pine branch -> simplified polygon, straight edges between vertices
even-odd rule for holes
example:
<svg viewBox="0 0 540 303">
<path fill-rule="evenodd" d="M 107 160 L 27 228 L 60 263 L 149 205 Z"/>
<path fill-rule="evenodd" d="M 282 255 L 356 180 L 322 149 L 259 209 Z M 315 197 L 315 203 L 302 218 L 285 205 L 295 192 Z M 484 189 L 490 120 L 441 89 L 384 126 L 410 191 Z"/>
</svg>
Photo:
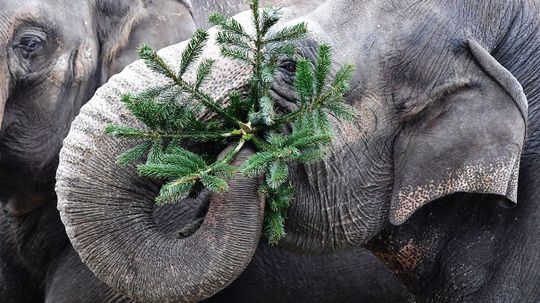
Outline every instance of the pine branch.
<svg viewBox="0 0 540 303">
<path fill-rule="evenodd" d="M 139 57 L 142 59 L 149 68 L 161 74 L 162 74 L 171 79 L 176 77 L 173 72 L 162 59 L 153 48 L 146 44 L 144 44 L 139 47 L 138 52 Z"/>
<path fill-rule="evenodd" d="M 285 221 L 287 218 L 287 211 L 291 202 L 294 198 L 294 188 L 291 186 L 281 186 L 275 191 L 263 184 L 261 193 L 264 193 L 267 197 L 267 205 L 265 213 L 265 222 L 264 233 L 270 245 L 277 245 L 280 240 L 285 236 Z"/>
<path fill-rule="evenodd" d="M 267 7 L 263 9 L 263 14 L 261 30 L 262 35 L 266 35 L 270 29 L 272 27 L 277 24 L 281 17 L 282 16 L 279 8 L 277 9 Z"/>
<path fill-rule="evenodd" d="M 117 157 L 117 161 L 116 161 L 119 165 L 126 166 L 133 162 L 137 161 L 141 158 L 147 153 L 151 146 L 151 142 L 146 142 L 139 144 L 123 153 Z"/>
<path fill-rule="evenodd" d="M 252 62 L 249 52 L 244 50 L 238 49 L 233 47 L 225 46 L 221 46 L 220 51 L 223 56 L 242 61 L 246 63 L 251 64 Z"/>
<path fill-rule="evenodd" d="M 140 139 L 190 139 L 197 142 L 202 142 L 220 140 L 236 136 L 241 136 L 241 132 L 235 130 L 231 130 L 226 132 L 220 131 L 221 132 L 213 131 L 203 131 L 199 130 L 193 131 L 185 131 L 182 133 L 172 133 L 156 131 L 149 131 L 141 130 L 129 127 L 114 125 L 110 125 L 106 127 L 106 133 L 119 138 L 139 140 Z"/>
<path fill-rule="evenodd" d="M 176 84 L 186 92 L 189 93 L 191 97 L 201 102 L 204 106 L 213 111 L 230 124 L 236 126 L 241 122 L 234 117 L 229 115 L 221 106 L 208 95 L 193 87 L 187 82 L 180 78 L 175 77 L 171 79 L 173 79 Z"/>
<path fill-rule="evenodd" d="M 271 164 L 267 174 L 266 181 L 271 189 L 277 189 L 286 182 L 289 174 L 289 170 L 286 163 L 278 160 Z"/>
<path fill-rule="evenodd" d="M 239 48 L 247 50 L 251 50 L 252 49 L 245 37 L 245 36 L 230 32 L 219 32 L 217 36 L 216 40 L 219 44 L 238 47 Z"/>
<path fill-rule="evenodd" d="M 205 59 L 199 66 L 197 72 L 195 87 L 195 91 L 200 89 L 200 87 L 210 74 L 212 70 L 215 60 L 213 59 Z"/>
<path fill-rule="evenodd" d="M 224 32 L 228 32 L 232 33 L 251 39 L 251 36 L 247 34 L 240 23 L 233 19 L 231 17 L 228 21 L 226 17 L 219 13 L 212 13 L 209 17 L 209 22 L 213 24 L 222 28 Z"/>
<path fill-rule="evenodd" d="M 153 49 L 146 45 L 143 45 L 139 50 L 139 54 L 143 60 L 144 60 L 148 67 L 169 78 L 181 89 L 191 97 L 201 102 L 203 105 L 217 114 L 226 121 L 231 124 L 236 126 L 240 123 L 237 119 L 227 114 L 227 112 L 215 101 L 209 96 L 193 86 L 180 77 L 177 77 L 165 63 L 161 57 Z M 182 54 L 189 53 L 182 58 L 190 58 L 193 60 L 197 54 L 198 45 L 207 39 L 201 30 L 197 41 L 192 46 L 192 51 L 186 51 Z M 186 62 L 187 66 L 189 66 L 189 62 Z"/>
<path fill-rule="evenodd" d="M 181 178 L 170 182 L 163 185 L 158 196 L 155 200 L 156 204 L 160 205 L 168 203 L 172 203 L 186 198 L 188 197 L 196 182 L 196 179 L 191 177 L 187 177 L 185 178 Z"/>
<path fill-rule="evenodd" d="M 319 49 L 319 53 L 317 61 L 317 65 L 315 73 L 317 81 L 316 82 L 316 96 L 320 96 L 325 86 L 325 82 L 329 75 L 332 62 L 331 55 L 331 49 L 329 45 L 322 44 Z"/>
<path fill-rule="evenodd" d="M 158 139 L 152 140 L 152 144 L 147 155 L 147 159 L 146 163 L 161 163 L 162 158 L 164 154 L 164 147 L 162 141 Z"/>
<path fill-rule="evenodd" d="M 208 34 L 201 30 L 197 31 L 181 54 L 180 66 L 176 74 L 150 46 L 142 45 L 138 53 L 150 69 L 168 78 L 171 83 L 148 89 L 137 95 L 125 95 L 122 100 L 129 111 L 146 126 L 141 129 L 119 125 L 109 125 L 105 131 L 114 137 L 137 141 L 136 145 L 119 156 L 116 161 L 121 165 L 142 161 L 136 168 L 141 176 L 166 181 L 155 201 L 159 204 L 176 202 L 205 187 L 214 192 L 223 192 L 229 190 L 228 181 L 238 171 L 247 176 L 266 176 L 257 193 L 266 199 L 264 233 L 270 245 L 276 245 L 285 235 L 285 225 L 288 209 L 294 198 L 294 189 L 289 180 L 289 164 L 294 163 L 309 163 L 323 159 L 334 136 L 330 116 L 340 120 L 353 120 L 356 116 L 355 108 L 345 103 L 345 96 L 355 69 L 350 65 L 344 65 L 331 80 L 332 66 L 331 48 L 324 44 L 320 46 L 317 59 L 313 62 L 303 59 L 297 60 L 294 88 L 298 97 L 299 109 L 283 114 L 276 110 L 270 91 L 280 62 L 284 58 L 297 58 L 294 42 L 307 36 L 307 25 L 302 23 L 272 31 L 282 15 L 280 11 L 272 8 L 259 9 L 259 0 L 252 0 L 250 5 L 253 21 L 254 35 L 248 34 L 240 23 L 233 19 L 226 19 L 222 14 L 211 14 L 210 21 L 220 27 L 216 40 L 220 47 L 222 56 L 250 65 L 252 71 L 249 92 L 233 92 L 224 99 L 225 108 L 200 88 L 211 77 L 215 61 L 211 58 L 201 59 L 196 69 L 195 79 L 193 83 L 187 81 L 182 77 L 200 57 L 208 40 Z M 213 159 L 212 155 L 204 157 L 185 148 L 185 142 L 236 143 L 235 147 L 220 159 Z M 231 162 L 248 141 L 258 150 L 239 167 L 232 166 Z M 209 120 L 200 121 L 203 106 L 212 113 Z"/>
<path fill-rule="evenodd" d="M 273 118 L 275 114 L 274 109 L 274 104 L 272 99 L 268 96 L 263 96 L 260 101 L 260 115 L 262 120 L 264 124 L 269 125 L 273 124 Z"/>
<path fill-rule="evenodd" d="M 335 87 L 338 91 L 339 92 L 344 93 L 349 90 L 349 83 L 352 78 L 354 71 L 354 66 L 349 64 L 347 64 L 342 67 L 336 74 L 333 83 L 332 87 Z"/>
<path fill-rule="evenodd" d="M 291 57 L 295 56 L 296 46 L 292 44 L 280 44 L 278 45 L 273 45 L 267 49 L 267 53 L 270 60 L 277 60 L 277 58 L 281 56 L 287 57 Z"/>
<path fill-rule="evenodd" d="M 244 175 L 251 176 L 255 176 L 266 170 L 271 163 L 275 158 L 274 152 L 268 151 L 262 151 L 264 152 L 259 152 L 255 154 L 249 158 L 244 162 L 242 166 L 241 171 Z"/>
<path fill-rule="evenodd" d="M 282 29 L 274 34 L 269 36 L 266 40 L 266 43 L 271 43 L 302 39 L 306 37 L 308 33 L 307 25 L 305 22 L 301 22 L 301 23 L 288 27 Z"/>
<path fill-rule="evenodd" d="M 183 52 L 182 52 L 180 65 L 179 70 L 177 77 L 181 77 L 186 71 L 190 64 L 200 56 L 205 46 L 208 39 L 208 34 L 206 31 L 198 29 L 192 37 Z"/>
<path fill-rule="evenodd" d="M 229 187 L 227 183 L 224 179 L 212 175 L 208 175 L 206 174 L 201 176 L 201 181 L 204 186 L 214 192 L 224 192 L 229 190 Z"/>
<path fill-rule="evenodd" d="M 299 96 L 300 102 L 303 105 L 308 102 L 313 95 L 314 85 L 314 76 L 312 67 L 310 62 L 305 59 L 300 59 L 296 64 L 296 76 L 295 87 L 297 92 Z"/>
</svg>

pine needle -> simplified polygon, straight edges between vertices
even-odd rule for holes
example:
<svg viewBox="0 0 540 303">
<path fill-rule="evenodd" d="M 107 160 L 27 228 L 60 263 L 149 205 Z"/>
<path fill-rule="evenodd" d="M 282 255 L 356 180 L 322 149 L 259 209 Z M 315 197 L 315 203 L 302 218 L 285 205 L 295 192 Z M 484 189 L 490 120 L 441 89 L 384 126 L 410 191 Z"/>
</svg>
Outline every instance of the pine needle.
<svg viewBox="0 0 540 303">
<path fill-rule="evenodd" d="M 249 92 L 232 92 L 223 100 L 215 100 L 207 93 L 201 91 L 203 84 L 211 79 L 215 62 L 215 58 L 201 58 L 209 37 L 207 31 L 197 30 L 180 55 L 180 65 L 176 74 L 149 45 L 139 47 L 139 55 L 151 70 L 169 79 L 166 85 L 149 88 L 136 95 L 127 94 L 121 99 L 125 106 L 144 126 L 140 128 L 118 125 L 108 125 L 105 132 L 120 139 L 137 141 L 134 146 L 117 157 L 118 164 L 125 166 L 136 162 L 139 175 L 165 182 L 155 200 L 157 204 L 179 202 L 203 187 L 218 193 L 229 190 L 228 181 L 237 173 L 252 177 L 265 176 L 257 192 L 266 200 L 264 234 L 271 245 L 277 245 L 286 234 L 285 225 L 289 208 L 294 199 L 295 190 L 289 179 L 291 163 L 311 163 L 324 158 L 334 137 L 332 123 L 335 119 L 351 121 L 356 118 L 356 110 L 344 102 L 354 71 L 353 65 L 343 65 L 331 78 L 333 64 L 330 45 L 320 44 L 315 62 L 302 58 L 298 59 L 295 42 L 308 36 L 307 23 L 302 23 L 274 30 L 281 17 L 280 9 L 266 8 L 259 10 L 259 0 L 250 0 L 254 35 L 248 34 L 240 23 L 218 13 L 210 14 L 210 22 L 220 27 L 216 39 L 223 56 L 234 60 L 239 64 L 249 65 L 252 71 Z M 283 59 L 296 61 L 295 79 L 292 87 L 296 91 L 298 109 L 285 113 L 279 111 L 270 91 L 280 63 Z M 237 146 L 220 159 L 216 159 L 218 150 L 206 150 L 210 155 L 201 155 L 190 148 L 200 141 L 218 147 L 229 145 Z M 239 168 L 230 163 L 248 141 L 259 150 L 248 157 Z M 190 82 L 183 77 L 193 69 L 196 79 Z M 203 108 L 212 114 L 208 120 L 200 120 Z"/>
</svg>

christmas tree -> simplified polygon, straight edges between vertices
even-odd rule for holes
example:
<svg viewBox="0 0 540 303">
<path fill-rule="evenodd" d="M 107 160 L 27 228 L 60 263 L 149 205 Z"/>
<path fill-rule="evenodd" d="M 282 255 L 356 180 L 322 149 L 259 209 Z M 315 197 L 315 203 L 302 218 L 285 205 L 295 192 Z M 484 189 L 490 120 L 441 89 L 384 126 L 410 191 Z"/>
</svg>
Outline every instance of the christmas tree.
<svg viewBox="0 0 540 303">
<path fill-rule="evenodd" d="M 171 80 L 168 85 L 150 88 L 137 95 L 125 95 L 122 100 L 133 115 L 146 126 L 141 129 L 109 124 L 106 131 L 115 137 L 138 141 L 136 145 L 116 158 L 120 165 L 135 163 L 141 176 L 166 180 L 155 203 L 170 203 L 179 201 L 203 188 L 216 192 L 228 191 L 227 180 L 238 170 L 248 176 L 265 176 L 258 193 L 266 200 L 264 232 L 270 244 L 274 245 L 285 236 L 284 225 L 289 207 L 294 198 L 294 186 L 288 181 L 290 163 L 309 163 L 322 159 L 333 136 L 329 115 L 345 120 L 353 120 L 356 114 L 353 108 L 344 102 L 344 95 L 348 90 L 354 67 L 350 65 L 342 66 L 331 79 L 331 48 L 324 44 L 320 45 L 315 63 L 297 55 L 295 43 L 308 35 L 307 25 L 303 23 L 271 31 L 281 18 L 280 9 L 269 8 L 259 9 L 259 0 L 254 0 L 250 3 L 254 33 L 249 35 L 242 25 L 236 21 L 215 13 L 210 16 L 210 22 L 220 27 L 216 40 L 220 47 L 221 55 L 251 66 L 249 94 L 232 93 L 228 97 L 229 103 L 225 106 L 201 90 L 201 85 L 210 78 L 214 62 L 213 58 L 203 58 L 197 66 L 193 66 L 202 53 L 208 39 L 208 32 L 198 29 L 180 56 L 181 60 L 179 70 L 172 70 L 149 45 L 142 45 L 138 54 L 153 71 L 161 74 Z M 296 91 L 298 109 L 282 114 L 276 110 L 275 102 L 269 93 L 279 61 L 284 58 L 292 58 L 296 63 L 294 87 Z M 187 143 L 236 144 L 224 157 L 209 156 L 189 149 Z M 248 158 L 241 167 L 231 166 L 231 162 L 244 145 L 250 143 L 258 151 Z M 186 81 L 183 76 L 189 68 L 197 68 L 195 81 Z M 203 111 L 212 112 L 211 118 L 204 121 L 199 120 Z"/>
</svg>

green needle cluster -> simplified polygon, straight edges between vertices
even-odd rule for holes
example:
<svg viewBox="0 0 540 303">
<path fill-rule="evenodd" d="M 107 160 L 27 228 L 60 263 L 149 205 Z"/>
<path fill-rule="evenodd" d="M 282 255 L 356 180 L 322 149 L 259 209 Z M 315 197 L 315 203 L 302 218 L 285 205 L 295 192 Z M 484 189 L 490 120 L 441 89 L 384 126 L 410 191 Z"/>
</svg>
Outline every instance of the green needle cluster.
<svg viewBox="0 0 540 303">
<path fill-rule="evenodd" d="M 215 62 L 212 58 L 200 58 L 208 39 L 208 33 L 202 30 L 196 32 L 181 55 L 180 66 L 177 71 L 168 66 L 151 47 L 144 45 L 139 48 L 139 55 L 152 70 L 169 78 L 169 84 L 150 88 L 137 95 L 125 95 L 122 100 L 131 113 L 146 126 L 140 129 L 119 125 L 108 125 L 106 132 L 116 137 L 136 141 L 137 145 L 118 156 L 117 161 L 121 166 L 136 163 L 138 171 L 141 176 L 165 181 L 155 203 L 171 203 L 180 201 L 204 187 L 216 193 L 229 190 L 228 181 L 238 170 L 246 176 L 265 176 L 258 192 L 266 201 L 264 233 L 270 244 L 274 245 L 285 236 L 285 223 L 289 206 L 294 198 L 294 186 L 289 182 L 290 163 L 310 163 L 322 159 L 326 153 L 326 147 L 334 139 L 329 115 L 342 120 L 353 120 L 356 115 L 355 110 L 344 102 L 344 95 L 348 90 L 354 68 L 350 65 L 342 66 L 331 79 L 332 65 L 331 48 L 327 45 L 320 45 L 316 62 L 297 56 L 295 42 L 308 36 L 307 24 L 301 23 L 275 31 L 270 30 L 281 18 L 280 10 L 272 8 L 259 9 L 259 0 L 251 0 L 251 8 L 254 33 L 247 33 L 241 24 L 220 14 L 215 13 L 210 16 L 210 22 L 220 27 L 216 38 L 222 55 L 252 67 L 249 92 L 233 92 L 228 97 L 229 103 L 226 107 L 201 90 L 202 84 L 210 78 Z M 269 93 L 279 62 L 285 58 L 297 60 L 294 87 L 296 91 L 298 109 L 287 113 L 276 111 L 275 101 Z M 247 142 L 256 147 L 257 152 L 251 156 L 239 167 L 231 165 L 233 159 Z M 224 146 L 232 144 L 236 146 L 220 159 L 216 155 L 200 153 L 208 144 Z M 183 76 L 191 68 L 196 68 L 195 81 L 186 81 Z M 206 112 L 212 112 L 210 118 L 203 121 L 199 118 Z M 199 62 L 198 66 L 193 67 L 195 61 Z"/>
</svg>

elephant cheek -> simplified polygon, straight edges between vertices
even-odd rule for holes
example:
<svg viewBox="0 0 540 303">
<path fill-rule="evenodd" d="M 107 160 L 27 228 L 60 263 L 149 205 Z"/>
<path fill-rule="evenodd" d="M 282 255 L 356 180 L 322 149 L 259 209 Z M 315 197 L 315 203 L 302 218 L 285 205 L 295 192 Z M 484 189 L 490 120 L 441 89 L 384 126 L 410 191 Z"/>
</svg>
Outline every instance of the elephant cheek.
<svg viewBox="0 0 540 303">
<path fill-rule="evenodd" d="M 98 46 L 95 40 L 98 38 L 88 37 L 81 44 L 74 59 L 73 64 L 73 70 L 74 78 L 76 83 L 83 83 L 90 82 L 95 79 L 97 80 L 96 74 L 98 67 Z"/>
<path fill-rule="evenodd" d="M 66 107 L 66 100 L 70 100 L 70 106 L 74 111 L 74 115 L 79 109 L 91 96 L 96 88 L 99 84 L 97 75 L 98 67 L 98 63 L 97 44 L 90 39 L 86 39 L 70 51 L 65 51 L 54 63 L 47 87 L 44 88 L 49 96 L 48 101 L 41 101 L 39 105 L 44 113 L 62 107 Z"/>
<path fill-rule="evenodd" d="M 97 68 L 98 55 L 96 43 L 89 38 L 87 38 L 70 50 L 65 50 L 63 54 L 57 59 L 52 70 L 53 71 L 51 76 L 56 87 L 70 87 L 83 85 L 91 80 Z"/>
<path fill-rule="evenodd" d="M 357 130 L 357 135 L 352 140 L 356 139 L 361 135 L 365 137 L 374 137 L 377 133 L 392 127 L 389 125 L 383 125 L 391 120 L 383 118 L 389 115 L 384 111 L 387 107 L 378 97 L 373 94 L 367 93 L 366 95 L 353 103 L 358 115 L 358 116 L 355 122 L 355 126 Z"/>
</svg>

